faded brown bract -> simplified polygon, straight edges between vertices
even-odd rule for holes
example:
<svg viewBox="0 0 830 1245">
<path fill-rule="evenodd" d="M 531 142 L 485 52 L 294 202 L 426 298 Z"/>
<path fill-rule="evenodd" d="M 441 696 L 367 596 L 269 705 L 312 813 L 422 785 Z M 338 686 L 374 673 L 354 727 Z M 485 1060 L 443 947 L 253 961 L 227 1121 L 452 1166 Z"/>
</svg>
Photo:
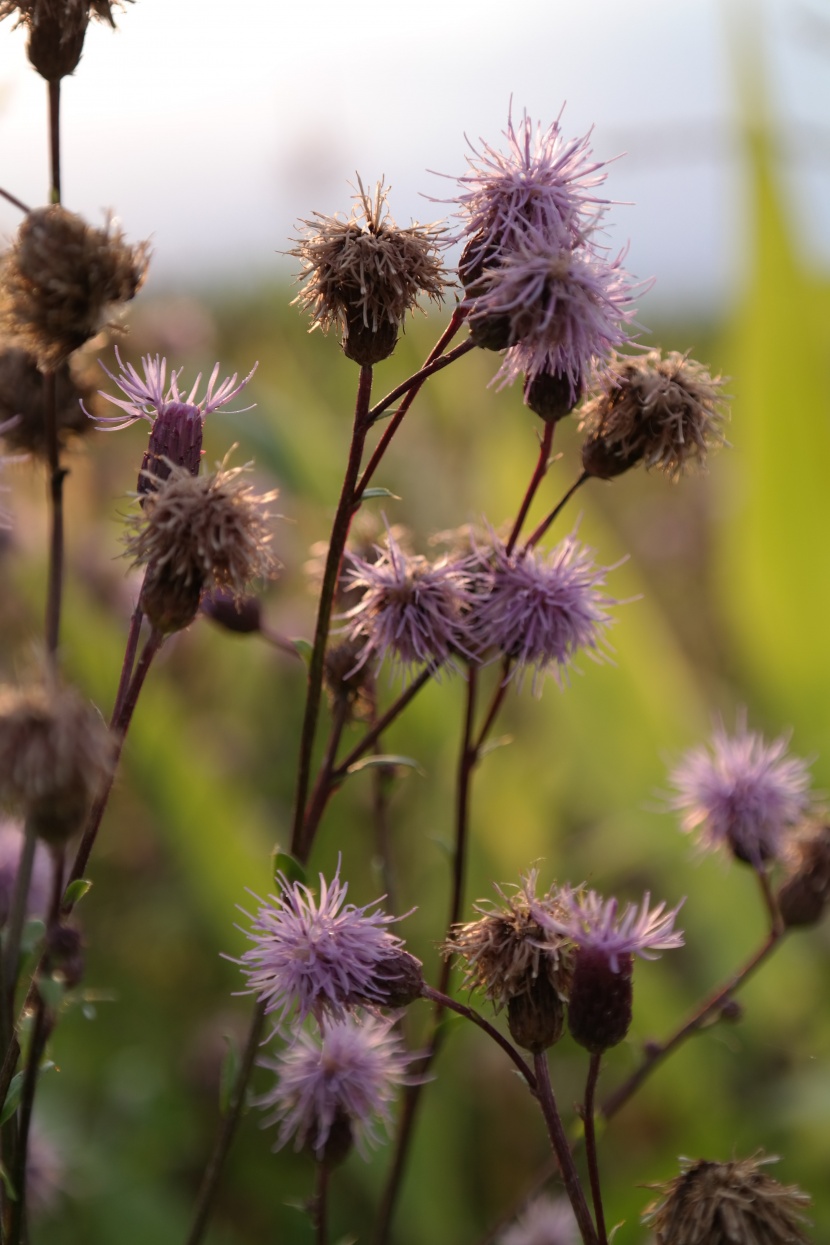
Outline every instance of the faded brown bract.
<svg viewBox="0 0 830 1245">
<path fill-rule="evenodd" d="M 97 711 L 75 689 L 42 682 L 19 688 L 7 686 L 0 688 L 0 800 L 26 817 L 38 835 L 51 843 L 61 843 L 78 830 L 94 795 L 111 768 L 113 755 L 111 736 Z"/>
<path fill-rule="evenodd" d="M 227 468 L 224 464 L 212 475 L 193 477 L 187 469 L 171 464 L 171 474 L 156 491 L 143 497 L 143 511 L 130 520 L 132 529 L 127 538 L 127 553 L 136 564 L 149 567 L 141 602 L 151 621 L 162 631 L 178 630 L 193 620 L 203 591 L 219 588 L 228 592 L 235 601 L 243 598 L 253 580 L 274 577 L 279 564 L 270 548 L 272 536 L 269 513 L 263 508 L 277 496 L 276 491 L 258 496 L 244 477 L 250 466 Z"/>
<path fill-rule="evenodd" d="M 681 1175 L 661 1186 L 662 1197 L 651 1205 L 643 1215 L 643 1221 L 654 1230 L 658 1245 L 809 1245 L 804 1229 L 808 1222 L 802 1212 L 810 1202 L 809 1196 L 793 1185 L 782 1185 L 764 1172 L 763 1167 L 777 1159 L 760 1155 L 747 1159 L 722 1163 L 681 1158 Z"/>
<path fill-rule="evenodd" d="M 507 896 L 500 888 L 496 888 L 503 901 L 501 906 L 484 902 L 474 905 L 481 916 L 477 921 L 455 925 L 443 948 L 445 955 L 456 955 L 463 963 L 465 988 L 482 991 L 498 1010 L 515 998 L 532 991 L 537 978 L 545 974 L 559 998 L 566 1002 L 569 995 L 573 969 L 574 949 L 570 939 L 544 930 L 531 914 L 531 903 L 546 906 L 554 916 L 557 910 L 557 893 L 554 887 L 543 897 L 537 899 L 535 893 L 537 870 L 531 870 L 513 895 Z"/>
<path fill-rule="evenodd" d="M 13 246 L 0 259 L 0 330 L 14 346 L 20 346 L 35 358 L 41 370 L 53 370 L 109 322 L 119 305 L 133 298 L 145 279 L 149 260 L 149 244 L 126 245 L 122 233 L 110 224 L 103 230 L 87 225 L 82 218 L 56 205 L 31 211 L 23 221 Z"/>
<path fill-rule="evenodd" d="M 46 457 L 48 452 L 44 395 L 44 378 L 34 358 L 24 350 L 17 348 L 4 349 L 0 345 L 0 425 L 15 421 L 2 434 L 7 447 L 11 450 Z M 94 401 L 94 382 L 82 365 L 76 365 L 77 356 L 69 362 L 61 364 L 56 371 L 57 427 L 59 445 L 64 446 L 74 437 L 83 435 L 94 426 L 80 405 L 82 401 L 87 405 Z"/>
<path fill-rule="evenodd" d="M 600 391 L 582 407 L 580 429 L 588 434 L 583 450 L 583 465 L 590 474 L 610 479 L 642 461 L 646 469 L 658 469 L 675 481 L 689 468 L 703 466 L 709 451 L 724 444 L 723 425 L 726 419 L 722 377 L 712 377 L 702 364 L 674 351 L 663 357 L 658 349 L 639 356 L 617 356 L 600 378 Z"/>
<path fill-rule="evenodd" d="M 407 313 L 413 310 L 421 293 L 435 301 L 442 299 L 445 280 L 438 245 L 441 229 L 433 225 L 399 228 L 387 213 L 387 189 L 379 182 L 372 200 L 359 180 L 360 191 L 355 197 L 355 207 L 348 219 L 316 213 L 313 220 L 303 220 L 309 231 L 289 253 L 302 261 L 305 272 L 298 278 L 306 284 L 294 301 L 312 314 L 312 328 L 337 326 L 344 332 L 344 348 L 349 355 L 349 337 L 360 352 L 391 354 L 398 331 Z M 379 338 L 373 348 L 372 336 Z"/>
</svg>

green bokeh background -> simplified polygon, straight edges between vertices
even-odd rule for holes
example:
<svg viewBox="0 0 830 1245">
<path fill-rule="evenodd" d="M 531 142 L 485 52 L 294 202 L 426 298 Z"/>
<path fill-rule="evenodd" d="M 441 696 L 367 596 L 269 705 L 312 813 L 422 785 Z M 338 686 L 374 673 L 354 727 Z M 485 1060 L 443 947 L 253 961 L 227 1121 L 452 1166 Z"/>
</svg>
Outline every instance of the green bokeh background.
<svg viewBox="0 0 830 1245">
<path fill-rule="evenodd" d="M 613 631 L 614 665 L 582 662 L 569 687 L 510 693 L 499 732 L 512 740 L 486 757 L 473 791 L 469 900 L 485 896 L 537 861 L 544 879 L 582 881 L 629 900 L 647 891 L 683 908 L 687 947 L 637 969 L 633 1032 L 608 1059 L 602 1084 L 608 1090 L 635 1067 L 643 1040 L 667 1034 L 704 993 L 733 970 L 764 937 L 763 914 L 748 870 L 695 854 L 660 805 L 667 765 L 707 734 L 717 713 L 732 725 L 740 705 L 768 736 L 793 727 L 792 749 L 814 758 L 816 787 L 830 788 L 830 663 L 827 656 L 830 426 L 827 383 L 830 283 L 798 261 L 768 145 L 752 133 L 753 268 L 739 303 L 722 323 L 651 325 L 654 344 L 692 353 L 731 379 L 731 444 L 707 474 L 675 485 L 638 473 L 581 491 L 562 519 L 611 566 L 610 588 L 621 601 Z M 251 1006 L 232 958 L 246 947 L 236 906 L 271 889 L 271 851 L 287 843 L 304 680 L 301 666 L 255 638 L 232 636 L 202 621 L 166 647 L 141 697 L 79 915 L 88 944 L 86 991 L 97 998 L 93 1019 L 71 1006 L 55 1035 L 36 1107 L 40 1125 L 64 1154 L 66 1193 L 32 1238 L 50 1245 L 166 1245 L 181 1241 L 217 1122 L 219 1072 L 227 1037 L 243 1038 Z M 763 1150 L 783 1156 L 777 1174 L 813 1194 L 816 1241 L 830 1234 L 830 1024 L 827 931 L 794 936 L 742 995 L 743 1021 L 706 1030 L 659 1070 L 601 1139 L 609 1223 L 621 1222 L 616 1245 L 645 1241 L 638 1217 L 651 1195 L 641 1186 L 673 1175 L 678 1154 L 724 1159 Z M 264 487 L 281 487 L 276 545 L 285 568 L 265 600 L 270 626 L 289 635 L 310 635 L 314 603 L 303 568 L 311 545 L 326 538 L 348 445 L 355 371 L 332 340 L 306 333 L 283 287 L 210 298 L 220 342 L 177 358 L 188 377 L 218 357 L 240 371 L 261 360 L 250 391 L 256 412 L 210 418 L 205 435 L 209 462 L 238 440 L 237 462 L 254 457 Z M 519 1080 L 479 1032 L 456 1025 L 426 1096 L 396 1228 L 398 1245 L 475 1245 L 522 1198 L 546 1157 L 545 1133 Z M 414 406 L 376 480 L 402 499 L 370 504 L 410 528 L 419 549 L 433 532 L 484 517 L 497 526 L 515 512 L 536 457 L 536 425 L 517 391 L 488 389 L 494 358 L 476 352 L 437 377 Z M 141 425 L 115 435 L 92 434 L 72 459 L 68 491 L 69 567 L 62 645 L 68 672 L 107 713 L 116 686 L 131 598 L 116 554 L 147 430 Z M 391 795 L 396 911 L 416 910 L 399 928 L 434 976 L 447 901 L 454 770 L 463 710 L 462 685 L 449 678 L 428 687 L 387 737 L 388 750 L 417 757 L 423 772 L 403 771 Z M 215 1245 L 313 1241 L 307 1218 L 295 1206 L 312 1191 L 312 1164 L 290 1150 L 272 1154 L 273 1137 L 251 1109 L 231 1157 L 210 1241 Z M 8 676 L 38 631 L 42 597 L 40 483 L 24 469 L 11 480 L 18 527 L 3 552 L 2 623 Z M 355 903 L 380 894 L 371 815 L 371 774 L 348 783 L 328 811 L 312 866 L 330 872 L 339 854 Z M 354 1154 L 332 1180 L 334 1234 L 367 1241 L 391 1151 L 386 1147 L 366 1163 Z M 418 366 L 445 320 L 416 320 L 375 382 L 380 393 Z M 556 433 L 560 454 L 529 521 L 545 513 L 576 474 L 579 437 L 573 425 Z M 586 1059 L 567 1037 L 552 1054 L 553 1078 L 565 1111 L 580 1097 Z M 130 357 L 159 348 L 151 308 L 129 342 Z M 412 1043 L 423 1041 L 428 1011 L 414 1007 L 408 1021 Z M 380 688 L 390 698 L 397 686 L 382 674 Z"/>
</svg>

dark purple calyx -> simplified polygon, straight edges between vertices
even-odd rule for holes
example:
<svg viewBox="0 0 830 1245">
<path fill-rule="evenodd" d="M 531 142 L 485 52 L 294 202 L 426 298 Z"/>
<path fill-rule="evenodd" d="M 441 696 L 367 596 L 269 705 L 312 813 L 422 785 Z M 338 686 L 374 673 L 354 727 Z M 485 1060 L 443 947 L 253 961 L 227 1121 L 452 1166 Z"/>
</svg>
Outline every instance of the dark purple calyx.
<svg viewBox="0 0 830 1245">
<path fill-rule="evenodd" d="M 171 474 L 170 462 L 185 469 L 193 476 L 198 475 L 202 451 L 203 417 L 199 407 L 179 402 L 172 402 L 162 407 L 153 423 L 148 445 L 139 475 L 138 488 L 139 496 L 156 491 L 156 481 L 166 480 Z"/>
<path fill-rule="evenodd" d="M 568 1009 L 568 1026 L 571 1034 L 577 1042 L 592 1053 L 599 1053 L 616 1045 L 624 1039 L 630 1026 L 632 1017 L 632 982 L 633 962 L 631 954 L 618 954 L 619 971 L 614 972 L 606 952 L 586 947 L 577 951 Z"/>
</svg>

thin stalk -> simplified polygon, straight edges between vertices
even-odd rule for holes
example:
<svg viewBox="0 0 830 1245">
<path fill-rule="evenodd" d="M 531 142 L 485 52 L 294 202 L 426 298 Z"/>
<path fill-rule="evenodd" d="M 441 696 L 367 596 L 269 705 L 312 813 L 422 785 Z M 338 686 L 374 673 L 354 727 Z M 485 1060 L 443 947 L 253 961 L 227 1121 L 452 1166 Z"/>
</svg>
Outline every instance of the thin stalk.
<svg viewBox="0 0 830 1245">
<path fill-rule="evenodd" d="M 536 1077 L 517 1049 L 492 1025 L 474 1009 L 431 987 L 424 983 L 420 991 L 423 998 L 433 1001 L 440 1010 L 450 1010 L 472 1022 L 496 1042 L 509 1058 L 528 1085 L 531 1091 L 536 1094 L 538 1089 Z"/>
<path fill-rule="evenodd" d="M 565 494 L 557 505 L 537 527 L 526 542 L 524 548 L 528 550 L 534 547 L 547 531 L 569 500 L 585 482 L 589 477 L 588 473 L 583 472 Z"/>
<path fill-rule="evenodd" d="M 154 658 L 164 642 L 164 636 L 153 627 L 144 646 L 118 714 L 113 721 L 111 729 L 114 745 L 114 753 L 110 772 L 91 807 L 84 832 L 70 872 L 69 883 L 83 877 L 91 854 L 112 789 L 119 760 L 128 728 L 135 710 L 139 695 Z"/>
<path fill-rule="evenodd" d="M 303 837 L 300 847 L 300 851 L 304 859 L 308 859 L 312 843 L 333 787 L 331 778 L 342 733 L 348 717 L 349 706 L 346 696 L 340 696 L 337 700 L 325 753 L 308 805 L 303 831 Z"/>
<path fill-rule="evenodd" d="M 508 678 L 511 661 L 510 657 L 504 657 L 502 676 L 494 693 L 483 724 L 480 730 L 474 746 L 477 758 L 494 724 L 506 696 L 508 688 Z"/>
<path fill-rule="evenodd" d="M 770 918 L 771 930 L 780 936 L 785 933 L 786 927 L 782 917 L 777 897 L 771 886 L 770 878 L 766 868 L 762 867 L 756 871 L 764 903 Z"/>
<path fill-rule="evenodd" d="M 373 767 L 372 778 L 372 819 L 374 831 L 374 849 L 376 858 L 379 863 L 381 883 L 387 911 L 397 911 L 396 894 L 391 845 L 392 841 L 389 820 L 389 798 L 391 785 L 393 778 L 388 768 L 384 766 Z M 383 744 L 378 740 L 376 751 L 378 755 L 383 755 Z"/>
<path fill-rule="evenodd" d="M 616 1114 L 654 1070 L 660 1064 L 689 1037 L 701 1028 L 710 1016 L 721 1008 L 728 999 L 769 956 L 782 940 L 783 935 L 773 929 L 759 948 L 737 972 L 710 994 L 688 1019 L 662 1044 L 650 1044 L 641 1064 L 629 1078 L 606 1098 L 600 1109 L 604 1118 L 608 1119 Z"/>
<path fill-rule="evenodd" d="M 358 386 L 350 451 L 340 497 L 332 528 L 318 609 L 313 649 L 309 669 L 307 693 L 298 764 L 291 851 L 298 859 L 303 859 L 301 853 L 306 846 L 303 833 L 313 750 L 323 684 L 325 650 L 341 563 L 357 499 L 362 491 L 356 487 L 366 437 L 369 427 L 368 414 L 373 372 L 371 367 L 361 366 Z"/>
<path fill-rule="evenodd" d="M 584 1245 L 599 1245 L 597 1235 L 577 1172 L 570 1147 L 557 1108 L 550 1078 L 546 1054 L 541 1052 L 534 1055 L 534 1066 L 537 1084 L 537 1097 L 543 1113 L 552 1145 L 559 1167 L 565 1189 L 571 1204 Z"/>
<path fill-rule="evenodd" d="M 137 604 L 131 616 L 121 673 L 113 708 L 110 725 L 114 724 L 118 717 L 132 677 L 143 615 L 141 607 Z"/>
<path fill-rule="evenodd" d="M 49 102 L 49 135 L 50 157 L 50 203 L 58 205 L 61 201 L 61 155 L 60 132 L 60 79 L 48 82 Z"/>
<path fill-rule="evenodd" d="M 436 667 L 431 663 L 420 673 L 386 712 L 374 723 L 361 740 L 332 772 L 331 779 L 335 785 L 345 779 L 350 768 L 376 744 L 380 736 L 407 706 L 416 695 L 428 682 Z"/>
<path fill-rule="evenodd" d="M 227 1112 L 221 1122 L 203 1178 L 198 1197 L 192 1225 L 185 1245 L 197 1245 L 202 1241 L 212 1210 L 224 1164 L 239 1123 L 244 1105 L 248 1084 L 260 1044 L 265 1018 L 265 1005 L 259 1002 L 254 1012 L 242 1061 L 232 1092 Z"/>
<path fill-rule="evenodd" d="M 8 191 L 0 187 L 0 196 L 24 213 L 29 214 L 31 210 L 25 203 Z"/>
<path fill-rule="evenodd" d="M 472 343 L 468 341 L 461 344 L 451 351 L 425 366 L 390 394 L 370 412 L 370 418 L 376 419 L 402 391 L 405 395 L 398 408 L 387 425 L 373 452 L 356 489 L 356 497 L 360 498 L 368 486 L 387 449 L 425 380 L 474 348 Z"/>
<path fill-rule="evenodd" d="M 545 421 L 543 435 L 540 439 L 540 448 L 538 461 L 522 502 L 506 547 L 506 552 L 508 556 L 512 553 L 535 495 L 550 465 L 550 456 L 555 426 L 555 422 Z"/>
<path fill-rule="evenodd" d="M 51 370 L 43 374 L 43 381 L 51 526 L 50 531 L 46 611 L 45 618 L 45 636 L 47 652 L 53 657 L 58 649 L 63 585 L 64 559 L 63 483 L 68 472 L 61 466 L 57 429 L 57 401 L 55 372 Z"/>
<path fill-rule="evenodd" d="M 583 1116 L 585 1135 L 586 1152 L 597 1233 L 600 1245 L 607 1245 L 607 1238 L 602 1200 L 598 1161 L 595 1121 L 595 1101 L 602 1056 L 600 1053 L 591 1055 L 586 1086 Z"/>
<path fill-rule="evenodd" d="M 328 1193 L 330 1170 L 324 1159 L 316 1163 L 316 1185 L 313 1203 L 313 1218 L 315 1230 L 315 1239 L 316 1245 L 328 1245 Z"/>
<path fill-rule="evenodd" d="M 457 305 L 448 325 L 430 352 L 421 368 L 400 384 L 371 408 L 370 419 L 374 422 L 400 397 L 406 394 L 415 386 L 419 388 L 427 378 L 454 360 L 456 356 L 453 351 L 445 355 L 444 351 L 466 318 L 466 314 Z M 467 343 L 462 343 L 468 348 Z M 437 362 L 440 366 L 436 367 Z"/>
<path fill-rule="evenodd" d="M 37 838 L 27 819 L 20 859 L 18 866 L 5 940 L 3 959 L 3 972 L 5 988 L 3 1003 L 3 1027 L 8 1036 L 6 1040 L 10 1040 L 12 1027 L 11 1018 L 18 977 L 21 941 L 26 917 L 27 903 L 31 880 Z"/>
</svg>

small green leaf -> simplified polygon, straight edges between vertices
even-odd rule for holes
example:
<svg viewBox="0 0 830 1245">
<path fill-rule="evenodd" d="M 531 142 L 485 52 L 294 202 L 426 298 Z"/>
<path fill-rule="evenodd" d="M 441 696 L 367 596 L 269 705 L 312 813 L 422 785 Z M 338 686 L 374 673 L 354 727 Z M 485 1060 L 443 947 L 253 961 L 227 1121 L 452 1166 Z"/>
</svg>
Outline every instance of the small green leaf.
<svg viewBox="0 0 830 1245">
<path fill-rule="evenodd" d="M 354 774 L 368 768 L 399 766 L 415 769 L 421 776 L 426 777 L 426 772 L 415 759 L 401 755 L 381 754 L 361 759 L 349 767 L 348 774 Z"/>
<path fill-rule="evenodd" d="M 306 664 L 310 664 L 311 657 L 313 652 L 313 644 L 304 638 L 295 638 L 291 637 L 291 643 L 297 652 Z"/>
<path fill-rule="evenodd" d="M 508 746 L 514 742 L 514 736 L 507 734 L 497 738 L 482 746 L 479 753 L 480 759 L 488 754 L 500 748 Z"/>
<path fill-rule="evenodd" d="M 273 853 L 273 873 L 275 884 L 282 890 L 286 881 L 290 885 L 297 883 L 306 884 L 306 873 L 302 864 L 292 855 L 277 848 Z"/>
<path fill-rule="evenodd" d="M 91 881 L 83 878 L 78 878 L 69 885 L 66 890 L 63 897 L 62 906 L 72 908 L 86 895 L 93 885 Z"/>
<path fill-rule="evenodd" d="M 219 1095 L 220 1115 L 225 1116 L 229 1109 L 232 1092 L 237 1080 L 240 1066 L 240 1055 L 238 1045 L 232 1037 L 226 1034 L 224 1039 L 228 1048 L 223 1060 L 220 1075 L 220 1091 Z"/>
<path fill-rule="evenodd" d="M 0 1114 L 0 1125 L 4 1125 L 14 1113 L 19 1105 L 23 1086 L 24 1072 L 21 1070 L 13 1076 Z"/>
<path fill-rule="evenodd" d="M 391 492 L 390 490 L 383 487 L 374 487 L 365 490 L 361 495 L 360 500 L 362 502 L 371 499 L 381 497 L 385 497 L 401 501 L 401 497 Z"/>
<path fill-rule="evenodd" d="M 91 1003 L 87 1001 L 82 1004 L 81 1012 L 85 1019 L 92 1021 L 97 1018 L 97 1008 Z"/>
</svg>

